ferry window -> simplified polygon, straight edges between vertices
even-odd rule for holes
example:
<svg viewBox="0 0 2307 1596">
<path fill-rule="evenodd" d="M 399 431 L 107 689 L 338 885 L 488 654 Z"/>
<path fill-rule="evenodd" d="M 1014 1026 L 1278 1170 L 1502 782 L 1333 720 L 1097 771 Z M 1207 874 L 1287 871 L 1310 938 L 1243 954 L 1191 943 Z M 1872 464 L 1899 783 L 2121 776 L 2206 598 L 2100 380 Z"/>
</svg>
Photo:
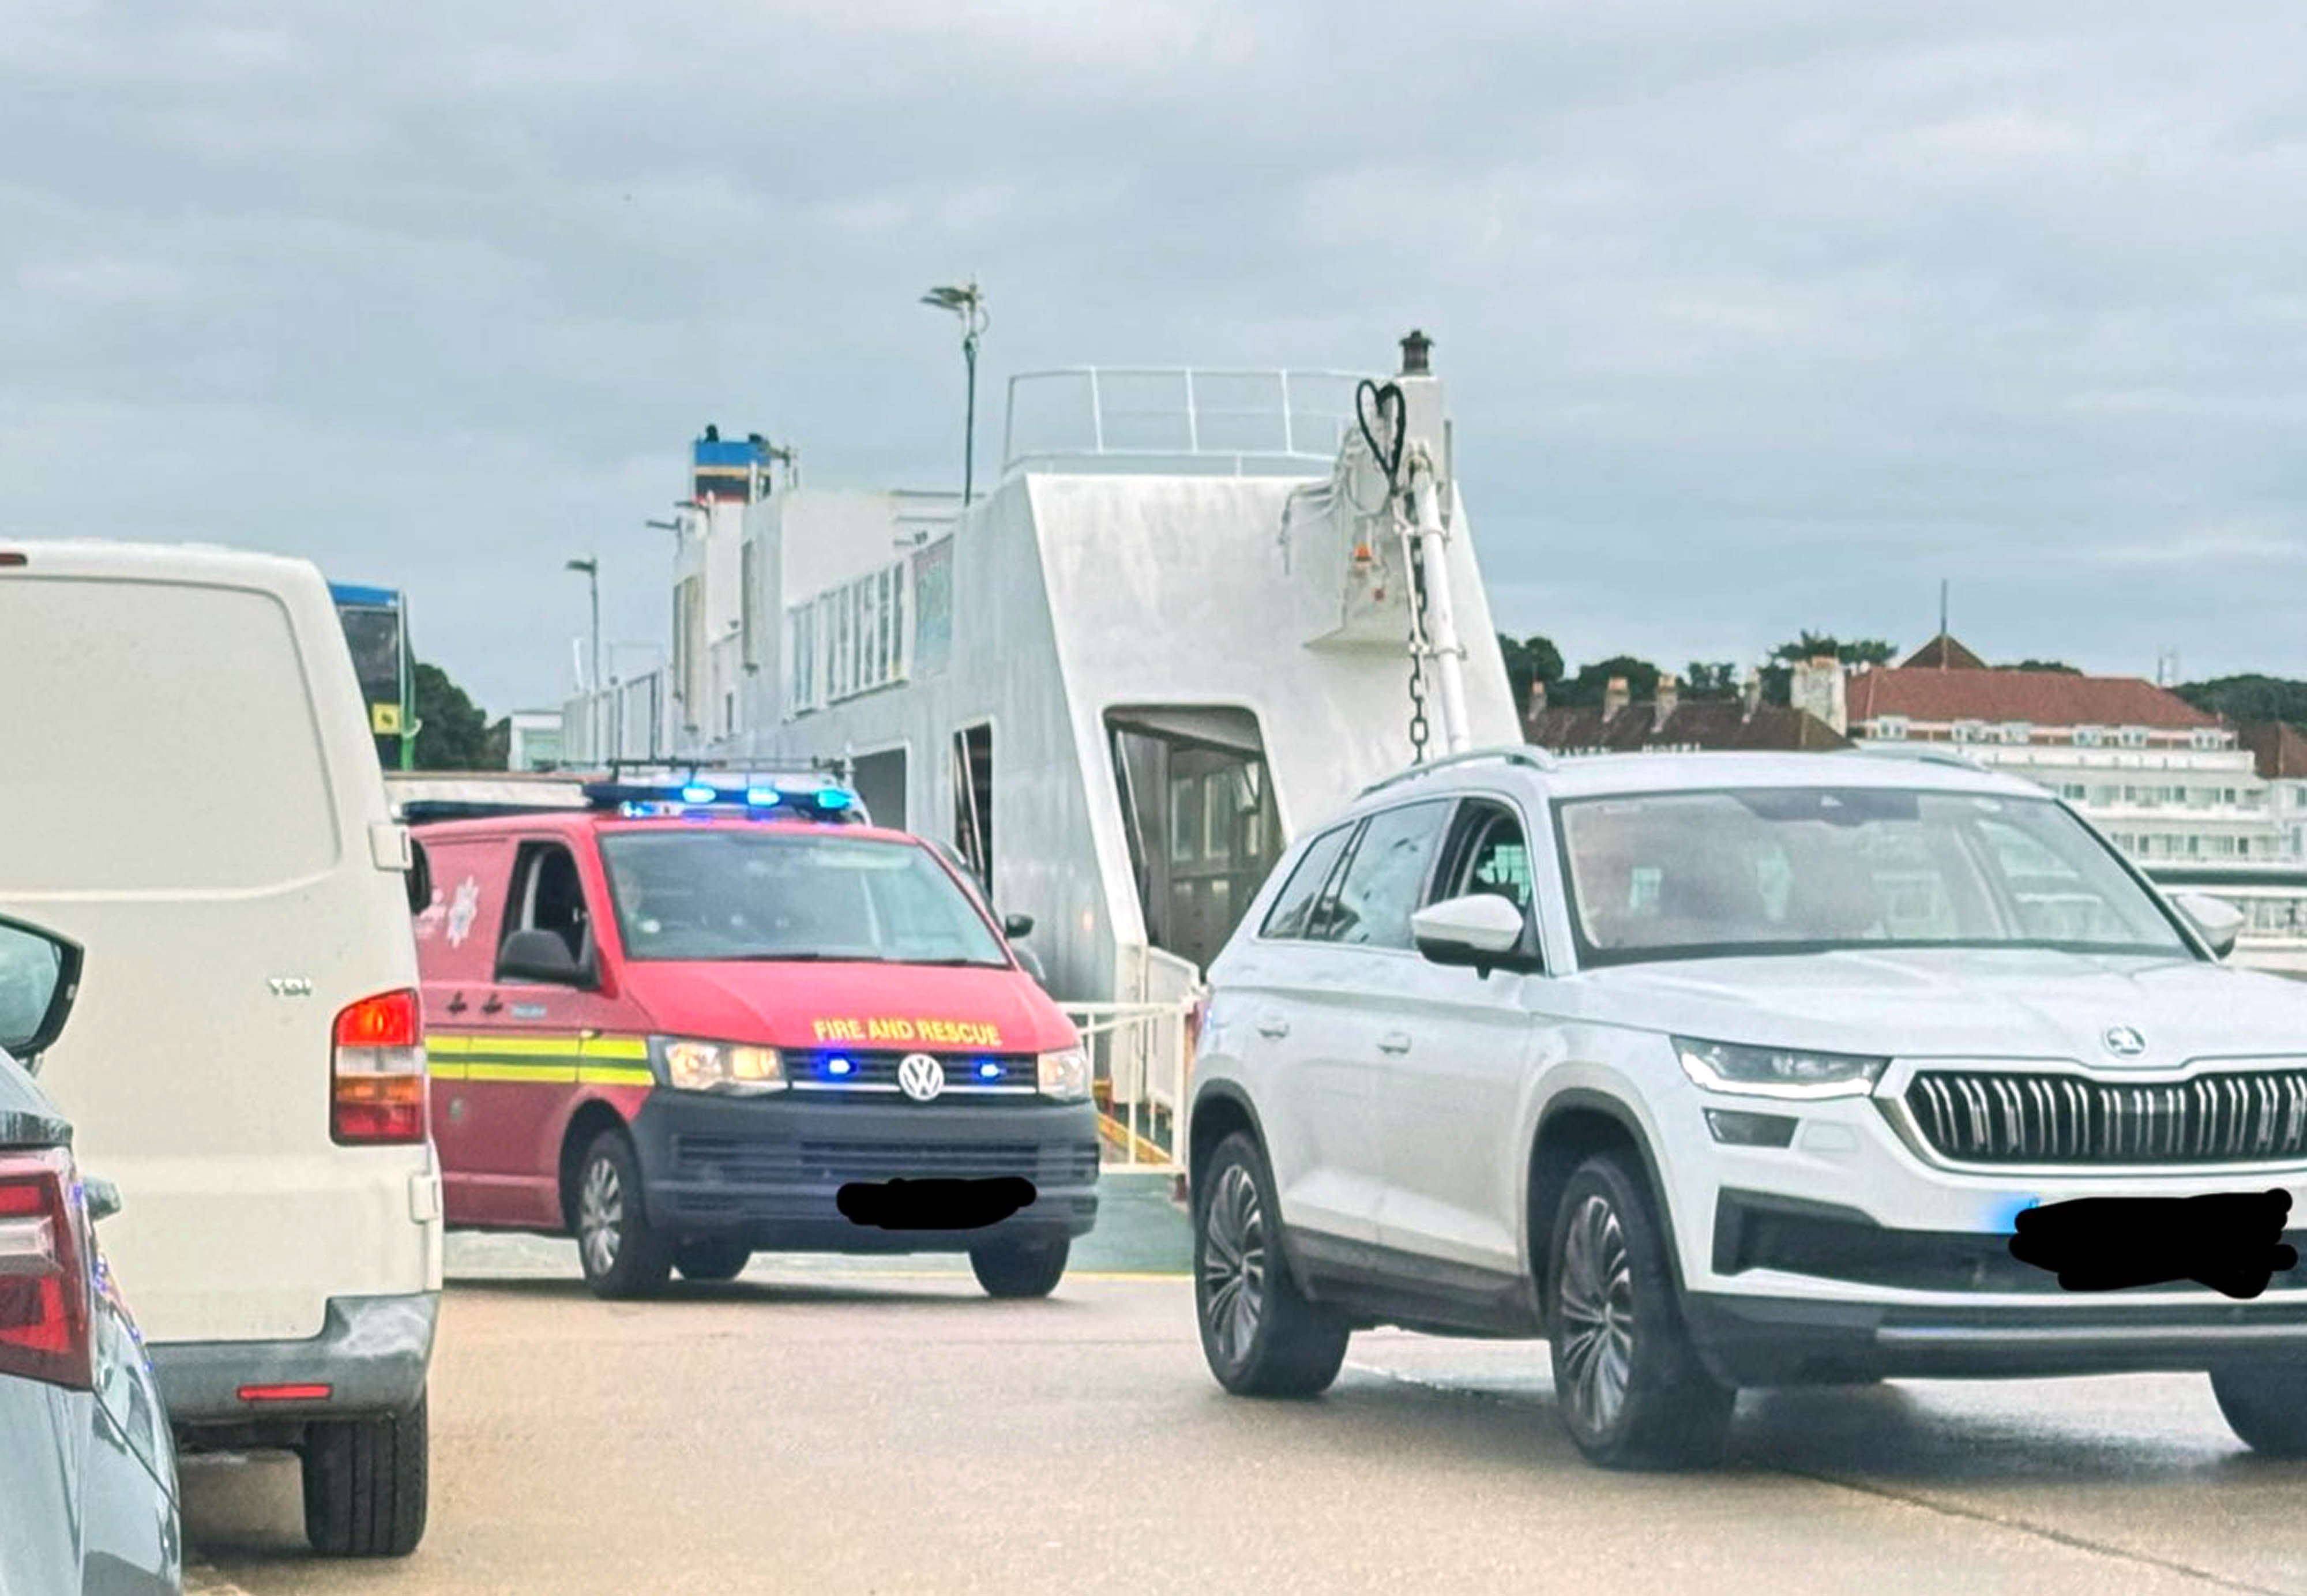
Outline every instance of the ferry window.
<svg viewBox="0 0 2307 1596">
<path fill-rule="evenodd" d="M 1260 929 L 1261 936 L 1273 939 L 1299 939 L 1307 934 L 1311 915 L 1354 828 L 1351 825 L 1339 827 L 1314 839 L 1290 875 Z"/>
<path fill-rule="evenodd" d="M 1171 856 L 1172 862 L 1188 862 L 1196 857 L 1201 837 L 1203 786 L 1198 777 L 1174 777 L 1170 785 L 1171 819 Z"/>
</svg>

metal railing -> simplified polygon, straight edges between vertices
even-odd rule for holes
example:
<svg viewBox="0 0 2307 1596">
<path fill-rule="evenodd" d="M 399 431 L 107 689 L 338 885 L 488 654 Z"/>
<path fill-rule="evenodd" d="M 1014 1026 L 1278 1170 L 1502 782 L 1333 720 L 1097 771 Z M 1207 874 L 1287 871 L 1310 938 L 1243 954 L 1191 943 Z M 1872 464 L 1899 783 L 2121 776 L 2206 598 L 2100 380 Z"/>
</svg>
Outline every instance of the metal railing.
<svg viewBox="0 0 2307 1596">
<path fill-rule="evenodd" d="M 1110 1163 L 1128 1169 L 1174 1173 L 1183 1171 L 1185 1149 L 1181 1142 L 1192 1070 L 1193 1017 L 1198 998 L 1173 1001 L 1080 1003 L 1060 1005 L 1081 1035 L 1091 1062 L 1091 1077 Z"/>
<path fill-rule="evenodd" d="M 1003 443 L 1003 474 L 1036 467 L 1235 475 L 1316 475 L 1330 468 L 1353 420 L 1353 398 L 1361 373 L 1171 367 L 1080 367 L 1020 373 L 1008 380 Z"/>
</svg>

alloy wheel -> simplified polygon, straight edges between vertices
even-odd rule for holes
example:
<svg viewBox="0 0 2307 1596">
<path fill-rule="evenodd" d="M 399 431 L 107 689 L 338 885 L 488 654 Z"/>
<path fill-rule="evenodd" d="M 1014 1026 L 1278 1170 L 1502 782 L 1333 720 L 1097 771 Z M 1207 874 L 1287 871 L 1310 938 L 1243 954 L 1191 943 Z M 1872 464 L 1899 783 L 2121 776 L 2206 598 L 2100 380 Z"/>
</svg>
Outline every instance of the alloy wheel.
<svg viewBox="0 0 2307 1596">
<path fill-rule="evenodd" d="M 587 1169 L 579 1196 L 579 1233 L 586 1261 L 595 1275 L 605 1275 L 614 1266 L 621 1240 L 623 1213 L 622 1183 L 613 1163 L 606 1158 L 596 1158 Z"/>
<path fill-rule="evenodd" d="M 1624 1407 L 1630 1381 L 1634 1341 L 1634 1309 L 1631 1264 L 1619 1217 L 1606 1197 L 1591 1194 L 1580 1204 L 1566 1229 L 1557 1290 L 1561 1362 L 1566 1380 L 1557 1397 L 1572 1408 L 1582 1429 L 1591 1434 L 1608 1434 Z"/>
<path fill-rule="evenodd" d="M 1204 1322 L 1224 1362 L 1238 1366 L 1246 1360 L 1265 1310 L 1266 1253 L 1263 1213 L 1251 1171 L 1238 1163 L 1225 1168 L 1209 1201 L 1203 1227 L 1204 1254 L 1201 1271 Z"/>
</svg>

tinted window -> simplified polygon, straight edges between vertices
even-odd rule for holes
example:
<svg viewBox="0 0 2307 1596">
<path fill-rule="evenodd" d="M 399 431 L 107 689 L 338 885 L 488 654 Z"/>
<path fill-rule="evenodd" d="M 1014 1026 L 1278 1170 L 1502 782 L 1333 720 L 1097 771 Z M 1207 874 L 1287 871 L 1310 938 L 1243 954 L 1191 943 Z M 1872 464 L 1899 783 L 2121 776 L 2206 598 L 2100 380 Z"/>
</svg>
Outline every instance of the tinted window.
<svg viewBox="0 0 2307 1596">
<path fill-rule="evenodd" d="M 809 959 L 1009 966 L 1003 947 L 964 889 L 926 849 L 911 843 L 732 828 L 709 830 L 640 830 L 605 835 L 600 845 L 628 957 L 650 960 L 756 960 Z"/>
<path fill-rule="evenodd" d="M 1303 854 L 1262 925 L 1261 935 L 1270 938 L 1301 938 L 1307 935 L 1312 912 L 1353 827 L 1342 826 L 1318 837 Z"/>
<path fill-rule="evenodd" d="M 566 944 L 572 958 L 583 961 L 590 940 L 589 919 L 580 880 L 573 857 L 565 847 L 554 843 L 524 844 L 517 860 L 502 936 L 508 939 L 517 931 L 533 930 L 551 931 Z"/>
<path fill-rule="evenodd" d="M 1358 946 L 1408 948 L 1413 946 L 1409 923 L 1438 841 L 1447 802 L 1430 801 L 1381 812 L 1369 819 L 1336 891 L 1323 913 L 1318 933 L 1324 940 Z"/>
</svg>

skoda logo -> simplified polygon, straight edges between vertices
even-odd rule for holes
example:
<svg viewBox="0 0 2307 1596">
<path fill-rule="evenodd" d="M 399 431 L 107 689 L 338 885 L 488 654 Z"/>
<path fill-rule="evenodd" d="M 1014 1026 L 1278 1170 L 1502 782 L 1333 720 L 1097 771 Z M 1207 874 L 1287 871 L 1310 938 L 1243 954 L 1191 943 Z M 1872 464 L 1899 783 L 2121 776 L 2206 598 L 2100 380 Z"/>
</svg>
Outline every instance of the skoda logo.
<svg viewBox="0 0 2307 1596">
<path fill-rule="evenodd" d="M 2131 1026 L 2118 1026 L 2108 1029 L 2104 1034 L 2102 1041 L 2110 1052 L 2119 1057 L 2130 1058 L 2139 1056 L 2146 1051 L 2146 1042 L 2140 1032 Z"/>
<path fill-rule="evenodd" d="M 898 1066 L 898 1083 L 905 1094 L 916 1101 L 926 1102 L 937 1097 L 945 1086 L 944 1070 L 936 1057 L 923 1053 L 913 1053 L 905 1057 Z"/>
</svg>

